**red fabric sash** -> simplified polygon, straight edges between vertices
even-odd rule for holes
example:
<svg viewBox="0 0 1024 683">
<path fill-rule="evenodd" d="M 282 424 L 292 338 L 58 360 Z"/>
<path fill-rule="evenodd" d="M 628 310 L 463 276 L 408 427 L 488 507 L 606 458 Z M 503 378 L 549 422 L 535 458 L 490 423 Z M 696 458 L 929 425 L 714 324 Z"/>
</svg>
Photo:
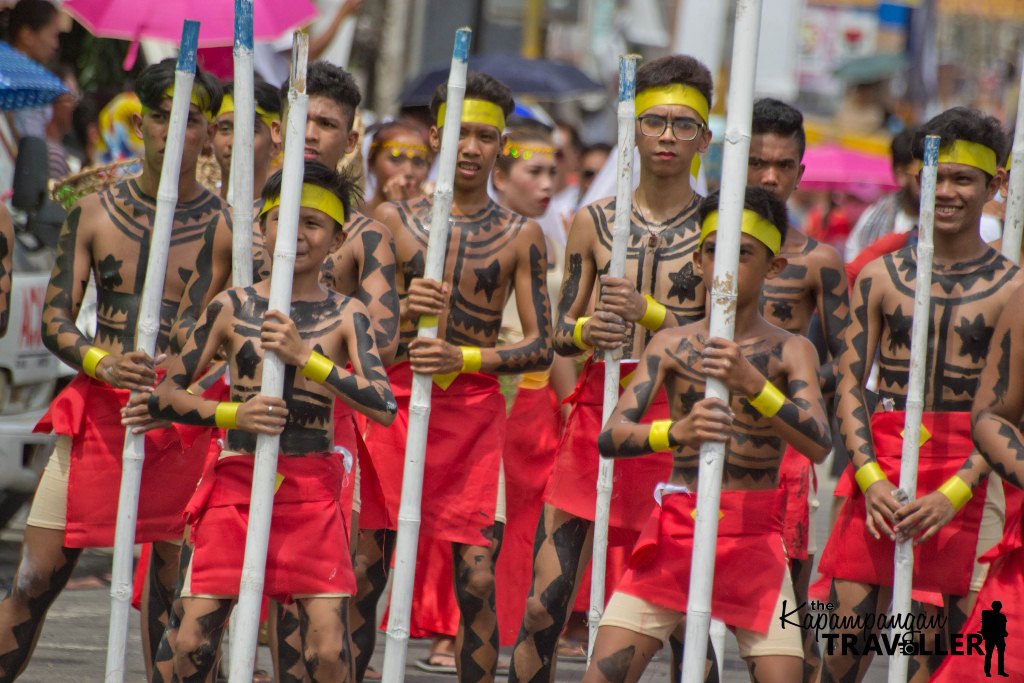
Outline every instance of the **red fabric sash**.
<svg viewBox="0 0 1024 683">
<path fill-rule="evenodd" d="M 712 615 L 731 626 L 761 633 L 768 631 L 783 580 L 788 568 L 781 535 L 785 494 L 779 489 L 753 491 L 722 491 L 712 599 Z M 685 612 L 687 607 L 695 522 L 696 496 L 684 492 L 664 495 L 662 506 L 655 508 L 643 531 L 630 559 L 630 565 L 617 590 L 669 609 Z"/>
<path fill-rule="evenodd" d="M 573 406 L 559 445 L 555 463 L 544 494 L 544 501 L 575 516 L 588 520 L 594 520 L 599 457 L 596 441 L 603 425 L 602 414 L 604 375 L 604 363 L 589 361 L 582 373 L 575 391 L 566 401 Z M 616 460 L 615 464 L 610 516 L 612 531 L 628 530 L 633 533 L 619 537 L 628 539 L 641 530 L 654 505 L 653 491 L 657 484 L 671 478 L 672 456 L 670 452 Z M 662 388 L 641 421 L 645 423 L 669 418 L 667 398 Z M 621 375 L 624 380 L 636 367 L 636 361 L 624 361 L 621 365 Z"/>
<path fill-rule="evenodd" d="M 423 483 L 421 534 L 442 540 L 475 545 L 490 545 L 482 532 L 493 524 L 498 491 L 498 472 L 505 441 L 505 401 L 495 377 L 479 373 L 463 373 L 445 390 L 433 384 Z M 408 363 L 403 361 L 388 368 L 389 379 L 398 405 L 398 416 L 389 428 L 370 422 L 365 437 L 374 469 L 381 486 L 387 509 L 389 528 L 395 528 L 400 500 L 409 417 L 409 399 L 413 374 Z"/>
<path fill-rule="evenodd" d="M 825 576 L 876 585 L 892 586 L 895 544 L 883 536 L 878 541 L 871 537 L 866 528 L 866 503 L 854 479 L 852 467 L 848 467 L 837 485 L 835 495 L 847 497 L 821 557 L 819 572 Z M 914 548 L 914 590 L 951 595 L 964 595 L 968 592 L 987 487 L 983 485 L 977 487 L 970 502 L 930 540 Z M 918 497 L 935 490 L 959 469 L 972 449 L 970 414 L 965 412 L 943 413 L 925 412 L 921 423 L 932 435 L 919 449 Z M 876 459 L 891 482 L 898 485 L 905 415 L 902 411 L 876 412 L 871 421 Z"/>
</svg>

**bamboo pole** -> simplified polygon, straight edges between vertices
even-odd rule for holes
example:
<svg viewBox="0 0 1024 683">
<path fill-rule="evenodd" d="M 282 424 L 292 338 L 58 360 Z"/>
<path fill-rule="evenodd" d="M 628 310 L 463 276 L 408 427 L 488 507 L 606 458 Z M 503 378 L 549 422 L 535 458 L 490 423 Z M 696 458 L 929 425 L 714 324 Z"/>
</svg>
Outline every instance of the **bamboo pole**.
<svg viewBox="0 0 1024 683">
<path fill-rule="evenodd" d="M 924 158 L 921 174 L 921 185 L 914 309 L 911 335 L 911 349 L 899 486 L 896 497 L 904 503 L 916 499 L 918 459 L 927 367 L 928 337 L 933 254 L 933 238 L 937 167 L 940 142 L 939 136 L 930 135 L 925 138 Z M 896 543 L 894 565 L 893 612 L 896 616 L 909 614 L 911 609 L 912 576 L 914 559 L 912 538 Z M 910 649 L 898 648 L 889 661 L 888 683 L 904 683 L 907 679 Z M 903 639 L 906 629 L 893 627 L 892 637 Z"/>
<path fill-rule="evenodd" d="M 431 406 L 432 379 L 430 375 L 414 373 L 409 406 L 409 423 L 402 485 L 390 612 L 382 676 L 383 683 L 400 683 L 404 680 L 421 513 L 421 503 L 426 444 Z M 446 109 L 441 140 L 438 175 L 434 197 L 424 273 L 425 278 L 437 281 L 443 280 L 449 232 L 454 180 L 466 83 L 467 64 L 472 30 L 464 27 L 456 31 L 446 97 Z M 437 338 L 437 317 L 420 317 L 418 335 L 423 338 Z"/>
<path fill-rule="evenodd" d="M 233 53 L 234 65 L 233 95 L 235 106 L 233 121 L 233 135 L 230 177 L 232 198 L 232 282 L 235 287 L 249 287 L 253 281 L 252 237 L 254 182 L 254 137 L 255 115 L 253 54 L 253 0 L 235 0 L 235 17 Z"/>
<path fill-rule="evenodd" d="M 761 0 L 741 0 L 737 3 L 725 139 L 714 274 L 710 296 L 711 307 L 709 337 L 732 339 L 734 334 L 737 290 L 736 279 L 740 241 L 740 224 L 745 201 L 747 169 L 751 131 L 754 84 L 761 12 Z M 695 538 L 688 597 L 682 676 L 683 683 L 697 683 L 704 680 L 711 607 L 720 497 L 725 455 L 725 443 L 704 442 L 700 450 Z M 708 377 L 705 397 L 729 401 L 729 391 L 721 381 Z"/>
<path fill-rule="evenodd" d="M 257 440 L 245 551 L 237 606 L 234 611 L 231 633 L 230 683 L 251 683 L 259 628 L 259 619 L 269 538 L 279 445 L 279 435 L 259 434 Z M 281 200 L 273 261 L 268 309 L 280 311 L 286 315 L 290 313 L 291 295 L 304 166 L 303 153 L 308 102 L 306 91 L 306 73 L 309 39 L 306 32 L 296 31 L 294 36 L 288 106 Z M 274 352 L 265 351 L 260 392 L 272 397 L 282 397 L 284 381 L 284 365 Z M 251 223 L 245 228 L 251 231 Z"/>
<path fill-rule="evenodd" d="M 622 55 L 619 60 L 618 123 L 616 207 L 612 236 L 612 247 L 608 276 L 620 278 L 624 276 L 628 236 L 630 231 L 632 203 L 632 172 L 636 123 L 635 100 L 635 84 L 638 55 Z M 598 457 L 599 469 L 596 491 L 596 503 L 593 542 L 590 605 L 588 618 L 589 628 L 588 662 L 591 656 L 605 602 L 605 584 L 610 510 L 614 471 L 614 459 Z M 609 419 L 619 398 L 621 348 L 603 353 L 604 369 L 604 387 L 602 413 L 602 425 Z"/>
<path fill-rule="evenodd" d="M 181 44 L 176 69 L 169 127 L 157 196 L 157 201 L 136 331 L 136 348 L 152 357 L 155 353 L 160 324 L 160 304 L 162 299 L 174 214 L 178 199 L 178 186 L 186 126 L 195 71 L 199 23 L 186 20 L 183 26 Z M 128 429 L 125 434 L 112 566 L 111 604 L 105 677 L 107 683 L 123 681 L 133 575 L 133 554 L 143 462 L 145 454 L 145 437 Z"/>
<path fill-rule="evenodd" d="M 1020 264 L 1022 235 L 1024 228 L 1024 70 L 1022 70 L 1020 91 L 1017 106 L 1015 130 L 1011 157 L 1009 187 L 1006 211 L 1003 224 L 1002 247 L 1002 254 L 1015 263 Z"/>
</svg>

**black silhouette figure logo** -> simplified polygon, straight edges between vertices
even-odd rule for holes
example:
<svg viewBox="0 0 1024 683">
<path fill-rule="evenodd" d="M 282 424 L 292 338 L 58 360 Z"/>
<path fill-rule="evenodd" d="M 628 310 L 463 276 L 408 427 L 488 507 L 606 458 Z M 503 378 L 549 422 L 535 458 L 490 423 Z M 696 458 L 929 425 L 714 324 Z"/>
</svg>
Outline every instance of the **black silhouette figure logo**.
<svg viewBox="0 0 1024 683">
<path fill-rule="evenodd" d="M 994 649 L 998 654 L 998 676 L 1009 677 L 1004 668 L 1004 661 L 1005 639 L 1008 634 L 1006 616 L 1000 612 L 1002 605 L 1000 601 L 992 601 L 990 610 L 982 610 L 982 623 L 980 633 L 984 639 L 985 645 L 985 655 L 984 670 L 986 677 L 991 677 L 991 662 Z"/>
</svg>

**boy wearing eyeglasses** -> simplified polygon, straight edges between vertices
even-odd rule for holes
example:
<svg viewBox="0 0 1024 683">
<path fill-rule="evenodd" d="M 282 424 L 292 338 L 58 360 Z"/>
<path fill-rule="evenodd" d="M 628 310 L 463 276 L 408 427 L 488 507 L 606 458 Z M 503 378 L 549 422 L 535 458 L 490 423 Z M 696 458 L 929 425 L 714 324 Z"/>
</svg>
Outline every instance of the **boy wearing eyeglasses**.
<svg viewBox="0 0 1024 683">
<path fill-rule="evenodd" d="M 636 83 L 637 143 L 640 159 L 640 183 L 634 194 L 624 278 L 608 277 L 615 210 L 615 197 L 604 198 L 578 210 L 568 237 L 564 277 L 555 320 L 555 350 L 563 355 L 622 349 L 622 378 L 627 379 L 654 333 L 704 317 L 706 289 L 692 262 L 700 234 L 695 212 L 701 198 L 691 188 L 690 177 L 697 153 L 706 151 L 712 137 L 707 124 L 713 89 L 711 73 L 693 57 L 674 55 L 651 61 L 638 69 Z M 554 680 L 556 647 L 591 552 L 598 466 L 597 436 L 601 428 L 604 362 L 590 359 L 571 398 L 572 409 L 545 493 L 545 504 L 535 546 L 533 582 L 510 670 L 510 680 Z M 616 466 L 610 514 L 610 543 L 632 547 L 653 507 L 655 485 L 668 480 L 672 466 L 671 455 L 663 453 L 650 458 L 624 460 Z M 655 398 L 644 420 L 651 421 L 669 417 L 664 392 Z M 594 312 L 587 316 L 596 284 L 600 289 Z M 608 582 L 614 585 L 622 569 L 608 571 Z"/>
</svg>

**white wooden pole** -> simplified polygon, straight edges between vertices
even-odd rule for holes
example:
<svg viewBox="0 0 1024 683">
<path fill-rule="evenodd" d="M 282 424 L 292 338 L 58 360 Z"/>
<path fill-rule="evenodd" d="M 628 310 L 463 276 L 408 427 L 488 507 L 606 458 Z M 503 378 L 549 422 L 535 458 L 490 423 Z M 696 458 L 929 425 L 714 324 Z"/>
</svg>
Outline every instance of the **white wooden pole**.
<svg viewBox="0 0 1024 683">
<path fill-rule="evenodd" d="M 734 333 L 737 291 L 736 286 L 742 212 L 744 207 L 761 10 L 761 0 L 741 0 L 737 3 L 725 136 L 714 275 L 710 297 L 710 336 L 732 340 Z M 684 683 L 703 682 L 709 632 L 719 508 L 725 453 L 725 443 L 704 442 L 700 451 L 695 538 L 689 587 L 682 676 Z M 729 401 L 729 391 L 722 381 L 707 378 L 706 397 Z"/>
<path fill-rule="evenodd" d="M 1019 263 L 1021 254 L 1022 231 L 1024 231 L 1024 70 L 1021 72 L 1021 86 L 1017 106 L 1015 130 L 1011 158 L 1011 165 L 1007 206 L 1003 224 L 1002 247 L 1002 254 L 1015 263 Z"/>
<path fill-rule="evenodd" d="M 234 611 L 231 630 L 230 683 L 251 683 L 259 628 L 259 619 L 269 538 L 280 436 L 260 434 L 257 438 L 249 516 L 238 603 Z M 304 166 L 303 153 L 308 102 L 306 91 L 306 73 L 309 35 L 298 30 L 294 35 L 280 207 L 272 270 L 268 308 L 289 315 Z M 283 395 L 284 365 L 274 352 L 265 351 L 260 393 L 279 398 Z M 251 223 L 242 228 L 251 231 Z"/>
<path fill-rule="evenodd" d="M 233 55 L 234 63 L 233 95 L 235 107 L 233 118 L 233 136 L 230 178 L 232 197 L 232 282 L 235 287 L 249 287 L 253 281 L 252 237 L 254 182 L 254 137 L 255 115 L 253 54 L 253 0 L 235 0 L 235 18 Z"/>
<path fill-rule="evenodd" d="M 136 349 L 154 357 L 160 325 L 160 303 L 162 299 L 174 214 L 178 199 L 178 186 L 184 138 L 195 71 L 199 23 L 185 20 L 176 70 L 170 122 L 157 196 L 157 201 L 136 331 Z M 144 435 L 134 434 L 129 428 L 125 434 L 112 567 L 111 604 L 105 677 L 107 683 L 124 680 L 126 650 L 133 576 L 133 553 L 145 444 Z"/>
<path fill-rule="evenodd" d="M 930 297 L 933 255 L 933 237 L 937 168 L 940 138 L 930 135 L 925 138 L 924 158 L 921 174 L 921 186 L 917 251 L 917 271 L 912 329 L 910 364 L 905 413 L 898 498 L 908 503 L 916 498 L 921 425 L 924 402 L 927 362 Z M 893 615 L 907 615 L 911 609 L 912 576 L 914 559 L 912 538 L 896 544 L 894 564 Z M 904 683 L 907 679 L 909 657 L 900 647 L 890 659 L 888 674 L 888 683 Z M 892 636 L 902 638 L 906 629 L 892 628 Z"/>
<path fill-rule="evenodd" d="M 619 278 L 624 277 L 627 245 L 630 229 L 632 202 L 632 171 L 636 123 L 635 100 L 635 84 L 638 55 L 622 55 L 619 61 L 619 73 L 616 208 L 612 236 L 612 248 L 608 275 Z M 593 543 L 590 602 L 588 619 L 589 627 L 588 661 L 592 655 L 598 628 L 605 602 L 605 589 L 610 510 L 615 460 L 598 456 L 599 470 L 596 491 L 596 502 Z M 611 416 L 619 397 L 621 349 L 603 353 L 604 371 L 604 387 L 602 413 L 602 425 Z"/>
<path fill-rule="evenodd" d="M 383 683 L 400 683 L 404 680 L 421 513 L 421 502 L 427 433 L 430 418 L 432 376 L 417 373 L 413 377 L 409 408 L 409 423 L 402 485 L 390 612 L 382 676 Z M 428 279 L 439 281 L 443 279 L 449 233 L 454 179 L 460 132 L 471 32 L 470 28 L 460 28 L 456 32 L 446 98 L 446 109 L 441 140 L 437 183 L 434 196 L 424 275 Z M 437 318 L 420 318 L 418 335 L 424 338 L 437 338 Z"/>
</svg>

